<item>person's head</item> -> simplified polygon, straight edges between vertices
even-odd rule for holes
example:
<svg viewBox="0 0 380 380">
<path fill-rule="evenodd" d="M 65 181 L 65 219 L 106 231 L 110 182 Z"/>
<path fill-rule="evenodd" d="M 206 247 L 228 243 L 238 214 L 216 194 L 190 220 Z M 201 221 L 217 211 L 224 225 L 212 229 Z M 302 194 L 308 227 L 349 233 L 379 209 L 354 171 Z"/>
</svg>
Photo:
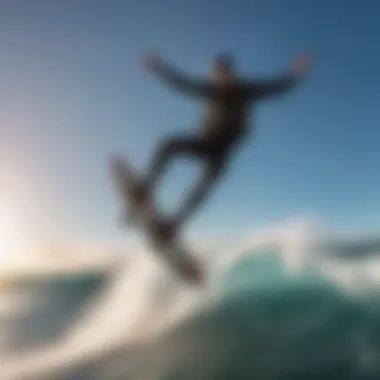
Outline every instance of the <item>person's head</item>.
<svg viewBox="0 0 380 380">
<path fill-rule="evenodd" d="M 219 55 L 214 59 L 212 69 L 212 78 L 215 82 L 224 84 L 225 83 L 229 83 L 235 79 L 235 73 L 234 62 L 232 56 L 225 54 Z"/>
</svg>

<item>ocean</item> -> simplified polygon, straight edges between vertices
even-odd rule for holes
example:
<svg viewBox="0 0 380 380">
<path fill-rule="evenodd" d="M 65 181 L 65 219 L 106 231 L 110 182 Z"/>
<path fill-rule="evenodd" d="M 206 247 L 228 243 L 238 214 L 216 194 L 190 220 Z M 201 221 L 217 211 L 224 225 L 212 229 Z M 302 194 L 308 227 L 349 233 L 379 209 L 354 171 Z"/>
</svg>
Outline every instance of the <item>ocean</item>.
<svg viewBox="0 0 380 380">
<path fill-rule="evenodd" d="M 203 288 L 193 288 L 182 282 L 148 251 L 129 254 L 125 263 L 112 270 L 28 278 L 14 279 L 0 286 L 0 378 L 6 380 L 88 380 L 169 380 L 334 379 L 380 379 L 380 235 L 362 236 L 329 234 L 309 223 L 288 222 L 231 240 L 194 246 L 194 250 L 204 262 L 209 281 Z"/>
</svg>

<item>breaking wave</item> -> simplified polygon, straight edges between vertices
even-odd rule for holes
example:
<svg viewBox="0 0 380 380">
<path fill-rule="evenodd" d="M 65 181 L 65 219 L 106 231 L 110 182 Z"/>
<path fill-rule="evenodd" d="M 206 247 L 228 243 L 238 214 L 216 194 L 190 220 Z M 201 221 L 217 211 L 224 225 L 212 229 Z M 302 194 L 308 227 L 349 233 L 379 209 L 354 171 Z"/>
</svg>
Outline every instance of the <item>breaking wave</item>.
<svg viewBox="0 0 380 380">
<path fill-rule="evenodd" d="M 0 310 L 1 325 L 0 336 L 2 379 L 53 379 L 65 380 L 86 379 L 103 380 L 136 379 L 169 380 L 182 379 L 237 379 L 380 379 L 380 302 L 379 293 L 380 271 L 380 237 L 335 237 L 310 222 L 292 221 L 232 240 L 195 246 L 194 251 L 201 257 L 208 272 L 208 283 L 201 289 L 191 288 L 177 278 L 149 251 L 126 255 L 125 261 L 114 268 L 72 275 L 17 281 L 3 287 Z"/>
</svg>

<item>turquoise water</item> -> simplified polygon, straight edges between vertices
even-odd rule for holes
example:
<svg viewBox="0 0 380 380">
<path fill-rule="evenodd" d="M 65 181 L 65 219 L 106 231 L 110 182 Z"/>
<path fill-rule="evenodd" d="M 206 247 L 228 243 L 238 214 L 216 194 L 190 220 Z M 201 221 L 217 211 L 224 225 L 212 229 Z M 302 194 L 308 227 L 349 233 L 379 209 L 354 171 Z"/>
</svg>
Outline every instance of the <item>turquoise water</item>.
<svg viewBox="0 0 380 380">
<path fill-rule="evenodd" d="M 93 299 L 96 294 L 106 283 L 108 279 L 106 274 L 95 273 L 81 276 L 56 276 L 49 278 L 26 278 L 18 281 L 17 288 L 21 290 L 21 295 L 25 301 L 21 303 L 20 309 L 14 314 L 5 316 L 0 314 L 1 331 L 4 332 L 2 345 L 7 353 L 18 353 L 19 355 L 37 348 L 41 345 L 47 345 L 56 341 L 67 332 L 80 314 Z"/>
<path fill-rule="evenodd" d="M 372 291 L 355 294 L 343 287 L 334 279 L 315 269 L 304 269 L 296 274 L 290 274 L 284 267 L 280 252 L 272 250 L 239 259 L 218 278 L 217 296 L 192 313 L 154 339 L 148 339 L 140 344 L 124 344 L 117 348 L 95 354 L 54 369 L 44 370 L 31 378 L 61 380 L 92 379 L 119 380 L 124 379 L 185 380 L 203 379 L 207 380 L 296 379 L 361 379 L 365 380 L 380 379 L 380 296 L 375 286 Z M 89 281 L 70 292 L 77 293 L 83 287 L 89 287 Z M 100 286 L 98 282 L 90 287 Z M 98 333 L 94 327 L 93 335 Z M 173 306 L 179 300 L 174 299 Z"/>
</svg>

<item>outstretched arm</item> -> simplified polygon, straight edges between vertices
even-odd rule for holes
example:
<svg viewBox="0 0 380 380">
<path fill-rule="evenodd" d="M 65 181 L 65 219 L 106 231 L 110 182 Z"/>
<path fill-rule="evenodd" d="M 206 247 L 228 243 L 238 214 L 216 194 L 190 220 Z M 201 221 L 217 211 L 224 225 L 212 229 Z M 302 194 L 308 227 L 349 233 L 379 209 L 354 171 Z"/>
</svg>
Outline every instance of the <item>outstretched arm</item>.
<svg viewBox="0 0 380 380">
<path fill-rule="evenodd" d="M 280 95 L 285 92 L 293 88 L 308 72 L 310 70 L 311 62 L 310 58 L 305 55 L 296 59 L 293 64 L 292 70 L 273 79 L 264 81 L 253 81 L 247 84 L 247 90 L 250 97 L 259 98 L 269 96 L 273 96 Z"/>
<path fill-rule="evenodd" d="M 209 86 L 204 82 L 191 79 L 182 73 L 178 70 L 171 67 L 162 61 L 160 57 L 154 55 L 146 56 L 143 62 L 145 68 L 152 72 L 162 79 L 168 84 L 172 87 L 189 95 L 202 96 L 207 96 L 209 92 Z"/>
</svg>

